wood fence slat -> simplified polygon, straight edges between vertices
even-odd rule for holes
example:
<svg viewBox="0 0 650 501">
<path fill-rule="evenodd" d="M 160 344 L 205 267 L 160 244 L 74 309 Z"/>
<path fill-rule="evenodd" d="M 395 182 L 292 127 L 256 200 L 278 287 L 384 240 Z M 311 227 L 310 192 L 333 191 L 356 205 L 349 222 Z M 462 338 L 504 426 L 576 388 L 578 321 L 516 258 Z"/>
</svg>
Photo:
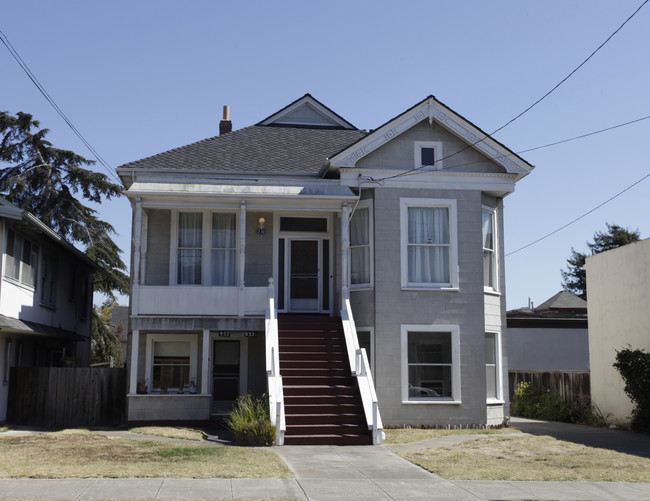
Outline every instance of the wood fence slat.
<svg viewBox="0 0 650 501">
<path fill-rule="evenodd" d="M 589 372 L 536 371 L 509 371 L 508 375 L 510 400 L 513 399 L 515 389 L 520 382 L 530 382 L 534 387 L 555 392 L 564 400 L 570 403 L 579 402 L 584 405 L 590 404 L 590 381 Z"/>
</svg>

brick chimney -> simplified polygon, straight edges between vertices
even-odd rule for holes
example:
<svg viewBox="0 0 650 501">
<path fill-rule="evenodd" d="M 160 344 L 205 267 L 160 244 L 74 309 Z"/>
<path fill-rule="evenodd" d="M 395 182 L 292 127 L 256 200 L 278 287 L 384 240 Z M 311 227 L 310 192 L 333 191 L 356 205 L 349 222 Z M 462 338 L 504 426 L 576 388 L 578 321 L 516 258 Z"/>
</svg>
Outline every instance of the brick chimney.
<svg viewBox="0 0 650 501">
<path fill-rule="evenodd" d="M 223 118 L 219 124 L 219 135 L 223 135 L 232 131 L 232 123 L 229 118 L 229 106 L 225 105 L 223 108 Z"/>
</svg>

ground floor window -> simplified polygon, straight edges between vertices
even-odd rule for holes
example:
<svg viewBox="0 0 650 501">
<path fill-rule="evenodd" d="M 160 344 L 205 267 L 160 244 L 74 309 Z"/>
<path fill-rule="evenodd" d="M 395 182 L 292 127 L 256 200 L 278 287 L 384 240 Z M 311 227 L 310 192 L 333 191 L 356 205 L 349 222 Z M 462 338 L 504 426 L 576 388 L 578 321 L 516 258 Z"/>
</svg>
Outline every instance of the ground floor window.
<svg viewBox="0 0 650 501">
<path fill-rule="evenodd" d="M 502 399 L 501 395 L 500 372 L 500 357 L 499 334 L 495 332 L 489 332 L 485 334 L 485 352 L 486 374 L 486 393 L 487 401 L 499 401 Z"/>
<path fill-rule="evenodd" d="M 404 402 L 460 402 L 460 369 L 459 346 L 459 330 L 457 326 L 431 325 L 402 325 L 402 378 L 403 398 Z"/>
<path fill-rule="evenodd" d="M 147 346 L 146 350 L 147 364 L 145 372 L 151 388 L 155 391 L 176 391 L 188 387 L 193 378 L 196 382 L 198 350 L 196 334 L 148 334 L 147 339 Z"/>
</svg>

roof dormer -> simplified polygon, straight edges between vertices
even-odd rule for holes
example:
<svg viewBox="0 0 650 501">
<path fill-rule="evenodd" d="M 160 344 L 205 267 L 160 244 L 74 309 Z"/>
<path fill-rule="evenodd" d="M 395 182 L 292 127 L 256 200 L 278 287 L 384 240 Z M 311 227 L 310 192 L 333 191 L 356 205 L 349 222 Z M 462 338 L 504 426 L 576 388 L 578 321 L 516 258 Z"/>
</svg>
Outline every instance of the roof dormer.
<svg viewBox="0 0 650 501">
<path fill-rule="evenodd" d="M 346 129 L 357 130 L 354 126 L 323 104 L 314 98 L 309 93 L 305 95 L 287 106 L 258 123 L 259 126 L 279 126 L 294 127 L 327 128 Z"/>
</svg>

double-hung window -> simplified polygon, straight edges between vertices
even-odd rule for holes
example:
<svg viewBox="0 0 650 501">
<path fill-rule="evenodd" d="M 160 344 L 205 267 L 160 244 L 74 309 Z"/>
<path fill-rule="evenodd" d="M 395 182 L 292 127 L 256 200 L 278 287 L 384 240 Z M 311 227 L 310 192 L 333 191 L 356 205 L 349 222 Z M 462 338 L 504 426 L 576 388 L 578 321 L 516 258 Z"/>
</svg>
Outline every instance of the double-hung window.
<svg viewBox="0 0 650 501">
<path fill-rule="evenodd" d="M 153 346 L 153 388 L 181 388 L 190 381 L 190 341 L 154 341 Z"/>
<path fill-rule="evenodd" d="M 180 212 L 178 216 L 177 266 L 177 284 L 202 284 L 202 238 L 203 216 L 202 212 Z"/>
<path fill-rule="evenodd" d="M 402 388 L 403 402 L 432 402 L 455 403 L 460 402 L 460 377 L 459 330 L 458 326 L 440 325 L 402 325 Z"/>
<path fill-rule="evenodd" d="M 456 201 L 444 199 L 401 199 L 401 251 L 402 273 L 402 288 L 458 288 L 457 261 Z"/>
<path fill-rule="evenodd" d="M 368 288 L 372 286 L 372 250 L 371 246 L 372 238 L 372 214 L 370 201 L 360 201 L 350 221 L 350 283 L 352 289 Z"/>
<path fill-rule="evenodd" d="M 41 304 L 52 307 L 56 307 L 57 270 L 57 261 L 55 256 L 48 252 L 44 252 L 42 257 L 41 274 Z"/>
<path fill-rule="evenodd" d="M 30 287 L 36 287 L 37 281 L 37 267 L 39 251 L 39 247 L 10 228 L 7 230 L 7 241 L 5 271 L 5 276 Z"/>
<path fill-rule="evenodd" d="M 483 265 L 484 287 L 489 290 L 497 290 L 497 269 L 496 265 L 495 210 L 493 209 L 484 207 L 482 213 L 482 234 L 483 256 Z"/>
<path fill-rule="evenodd" d="M 487 332 L 485 335 L 485 352 L 486 374 L 486 396 L 488 402 L 502 400 L 501 380 L 500 367 L 500 335 L 495 332 Z"/>
<path fill-rule="evenodd" d="M 211 284 L 217 286 L 232 286 L 236 284 L 236 279 L 235 275 L 236 267 L 236 215 L 233 213 L 213 213 L 212 218 L 211 278 Z"/>
</svg>

